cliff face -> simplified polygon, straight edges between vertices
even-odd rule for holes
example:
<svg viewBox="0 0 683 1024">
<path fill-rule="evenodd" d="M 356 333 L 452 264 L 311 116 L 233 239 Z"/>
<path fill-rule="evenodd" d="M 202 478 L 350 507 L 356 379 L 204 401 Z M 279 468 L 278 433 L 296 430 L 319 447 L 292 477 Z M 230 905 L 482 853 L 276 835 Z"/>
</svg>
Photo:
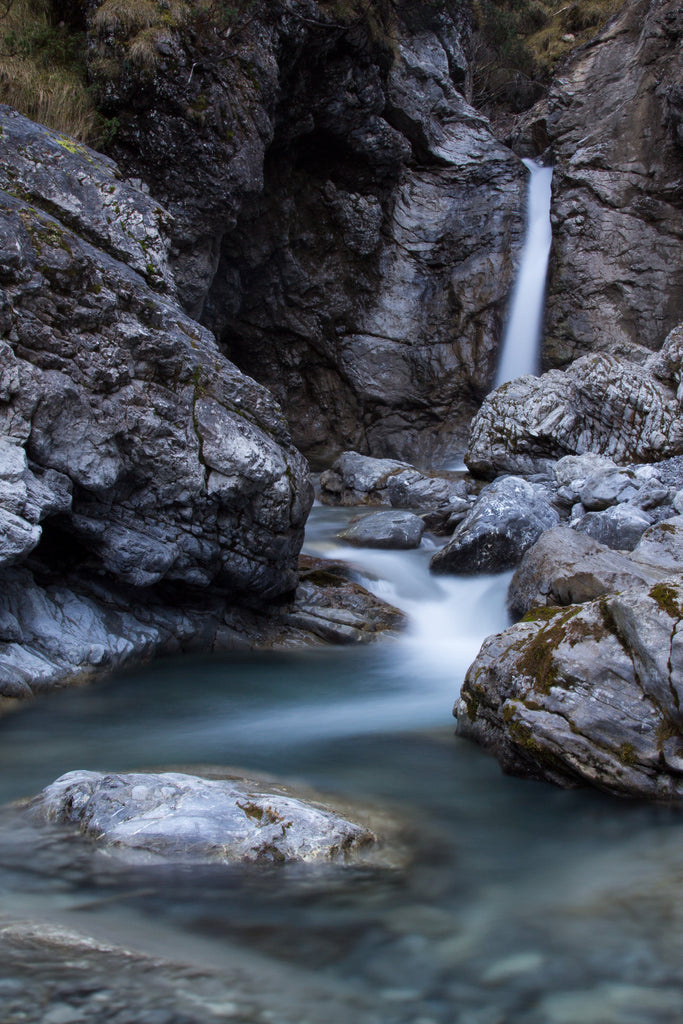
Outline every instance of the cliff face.
<svg viewBox="0 0 683 1024">
<path fill-rule="evenodd" d="M 665 0 L 639 0 L 626 7 L 593 42 L 579 50 L 552 85 L 548 99 L 547 130 L 556 164 L 553 186 L 554 242 L 548 287 L 546 364 L 558 366 L 595 349 L 640 360 L 648 354 L 637 348 L 658 349 L 669 331 L 683 319 L 683 236 L 682 225 L 683 138 L 681 134 L 683 86 L 683 15 L 679 4 Z"/>
<path fill-rule="evenodd" d="M 402 457 L 429 458 L 458 444 L 494 373 L 502 320 L 522 229 L 525 170 L 461 96 L 467 73 L 467 26 L 418 6 L 374 39 L 362 16 L 343 25 L 323 5 L 301 0 L 286 7 L 270 4 L 226 37 L 173 32 L 156 53 L 153 67 L 100 79 L 105 109 L 121 121 L 113 149 L 128 171 L 145 179 L 174 216 L 172 263 L 184 307 L 210 326 L 235 362 L 270 388 L 282 404 L 296 443 L 312 458 L 323 461 L 343 447 Z M 115 31 L 102 31 L 101 4 L 91 8 L 92 68 L 96 75 L 128 45 Z"/>
</svg>

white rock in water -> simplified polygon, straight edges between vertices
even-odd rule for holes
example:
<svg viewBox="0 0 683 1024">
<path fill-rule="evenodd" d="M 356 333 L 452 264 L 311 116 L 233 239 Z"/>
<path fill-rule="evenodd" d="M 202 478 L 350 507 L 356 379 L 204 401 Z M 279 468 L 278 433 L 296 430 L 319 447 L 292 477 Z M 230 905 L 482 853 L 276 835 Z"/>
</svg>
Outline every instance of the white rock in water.
<svg viewBox="0 0 683 1024">
<path fill-rule="evenodd" d="M 259 862 L 264 863 L 344 861 L 377 842 L 377 836 L 365 826 L 349 821 L 322 805 L 293 797 L 277 785 L 245 778 L 209 779 L 178 773 L 142 774 L 109 774 L 87 771 L 71 771 L 55 781 L 28 804 L 31 815 L 49 822 L 78 825 L 81 833 L 127 859 L 146 862 L 162 861 L 220 863 Z"/>
</svg>

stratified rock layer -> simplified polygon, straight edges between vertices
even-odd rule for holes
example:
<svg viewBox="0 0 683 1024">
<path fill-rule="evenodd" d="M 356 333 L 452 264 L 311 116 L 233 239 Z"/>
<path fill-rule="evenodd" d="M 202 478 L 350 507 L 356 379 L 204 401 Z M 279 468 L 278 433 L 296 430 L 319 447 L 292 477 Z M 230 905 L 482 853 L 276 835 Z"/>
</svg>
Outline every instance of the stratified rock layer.
<svg viewBox="0 0 683 1024">
<path fill-rule="evenodd" d="M 554 238 L 548 283 L 546 365 L 561 365 L 584 353 L 598 349 L 615 354 L 646 356 L 648 349 L 657 349 L 668 331 L 683 319 L 683 232 L 681 228 L 681 178 L 683 174 L 683 149 L 681 145 L 681 79 L 683 75 L 683 15 L 678 0 L 639 0 L 625 4 L 620 14 L 588 45 L 580 49 L 550 87 L 546 125 L 555 162 L 552 211 Z"/>
</svg>

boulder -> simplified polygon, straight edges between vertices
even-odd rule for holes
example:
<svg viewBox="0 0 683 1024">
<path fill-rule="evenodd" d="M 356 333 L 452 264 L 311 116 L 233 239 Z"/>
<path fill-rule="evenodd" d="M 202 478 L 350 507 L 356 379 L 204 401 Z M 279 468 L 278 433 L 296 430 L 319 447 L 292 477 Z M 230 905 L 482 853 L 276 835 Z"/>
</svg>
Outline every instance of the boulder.
<svg viewBox="0 0 683 1024">
<path fill-rule="evenodd" d="M 653 516 L 641 509 L 628 504 L 619 504 L 600 512 L 589 512 L 572 522 L 572 527 L 575 531 L 586 534 L 611 548 L 630 551 L 637 545 L 643 533 L 653 522 Z"/>
<path fill-rule="evenodd" d="M 471 505 L 466 485 L 460 473 L 424 474 L 408 463 L 387 459 L 378 459 L 352 452 L 346 452 L 339 456 L 330 469 L 322 473 L 320 478 L 321 500 L 326 504 L 351 506 L 370 505 L 425 511 L 430 513 L 430 529 L 439 528 L 446 523 L 461 519 Z"/>
<path fill-rule="evenodd" d="M 546 531 L 525 554 L 511 581 L 508 592 L 508 606 L 514 618 L 519 618 L 534 608 L 584 603 L 606 594 L 630 588 L 638 584 L 653 584 L 670 573 L 672 567 L 659 565 L 653 560 L 652 564 L 637 563 L 634 558 L 611 548 L 588 535 L 562 525 Z"/>
<path fill-rule="evenodd" d="M 86 771 L 74 771 L 62 776 L 26 805 L 32 819 L 76 827 L 79 833 L 109 852 L 130 861 L 148 863 L 243 863 L 278 864 L 290 862 L 353 862 L 357 855 L 378 842 L 378 836 L 365 826 L 348 820 L 327 807 L 297 798 L 280 785 L 233 775 L 223 779 L 208 779 L 180 773 L 143 774 L 108 774 Z"/>
<path fill-rule="evenodd" d="M 450 541 L 431 558 L 431 570 L 438 573 L 462 573 L 495 572 L 514 567 L 520 560 L 523 554 L 543 532 L 559 523 L 559 515 L 530 483 L 518 477 L 501 477 L 483 489 L 472 509 L 458 526 Z"/>
<path fill-rule="evenodd" d="M 633 561 L 645 566 L 651 566 L 668 573 L 681 571 L 683 564 L 683 516 L 675 516 L 669 519 L 658 522 L 645 531 L 630 556 Z"/>
<path fill-rule="evenodd" d="M 507 772 L 568 785 L 589 784 L 618 795 L 649 799 L 679 805 L 683 802 L 683 725 L 680 708 L 683 691 L 683 650 L 680 625 L 683 620 L 683 577 L 678 575 L 650 586 L 641 586 L 594 600 L 584 605 L 560 609 L 542 609 L 506 631 L 487 640 L 469 671 L 455 709 L 458 733 L 476 740 L 495 754 Z"/>
<path fill-rule="evenodd" d="M 419 547 L 425 527 L 423 520 L 411 512 L 393 511 L 385 511 L 363 517 L 336 535 L 339 539 L 354 546 L 393 549 L 410 549 Z"/>
<path fill-rule="evenodd" d="M 683 326 L 668 334 L 662 353 L 639 365 L 613 356 L 594 354 L 577 359 L 566 371 L 552 370 L 539 377 L 523 377 L 497 388 L 487 397 L 472 424 L 465 461 L 472 472 L 487 477 L 503 472 L 528 474 L 549 467 L 549 462 L 569 455 L 598 454 L 609 457 L 619 465 L 658 461 L 683 452 L 683 418 L 678 394 Z"/>
<path fill-rule="evenodd" d="M 125 182 L 113 161 L 0 106 L 0 148 L 4 157 L 0 182 L 0 426 L 0 570 L 6 633 L 2 653 L 4 695 L 25 693 L 109 668 L 171 644 L 191 644 L 194 628 L 210 648 L 230 605 L 246 597 L 263 611 L 271 599 L 296 589 L 297 559 L 313 494 L 306 462 L 293 445 L 280 409 L 269 393 L 224 358 L 211 334 L 178 308 L 169 267 L 168 216 L 146 190 Z M 206 635 L 202 615 L 193 608 L 185 619 L 181 605 L 192 606 L 192 590 L 213 584 L 223 607 L 212 606 L 213 625 Z M 148 593 L 159 584 L 182 584 L 184 597 Z M 153 625 L 145 603 L 160 617 Z M 127 604 L 132 617 L 120 617 Z"/>
</svg>

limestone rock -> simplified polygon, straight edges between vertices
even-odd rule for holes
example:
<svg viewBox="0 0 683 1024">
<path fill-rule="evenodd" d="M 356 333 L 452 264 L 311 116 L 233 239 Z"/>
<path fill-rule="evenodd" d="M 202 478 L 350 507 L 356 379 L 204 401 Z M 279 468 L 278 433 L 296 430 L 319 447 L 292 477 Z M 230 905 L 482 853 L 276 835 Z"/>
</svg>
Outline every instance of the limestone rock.
<svg viewBox="0 0 683 1024">
<path fill-rule="evenodd" d="M 328 471 L 322 472 L 320 480 L 322 501 L 327 504 L 356 505 L 368 505 L 417 510 L 428 513 L 429 529 L 440 530 L 443 525 L 462 519 L 471 505 L 466 484 L 460 474 L 430 475 L 422 473 L 408 463 L 386 459 L 376 459 L 353 452 L 344 452 Z"/>
<path fill-rule="evenodd" d="M 649 549 L 651 562 L 636 562 L 634 557 L 614 550 L 585 533 L 578 532 L 565 526 L 557 526 L 543 533 L 537 541 L 525 554 L 511 581 L 508 593 L 508 605 L 513 616 L 519 618 L 534 608 L 584 603 L 606 594 L 624 590 L 639 584 L 653 584 L 671 572 L 672 566 L 666 564 L 665 557 L 659 558 L 655 542 Z M 659 524 L 650 528 L 648 534 L 658 530 Z M 647 542 L 640 540 L 644 551 Z"/>
<path fill-rule="evenodd" d="M 549 460 L 591 452 L 610 457 L 615 463 L 654 462 L 683 452 L 683 420 L 680 401 L 672 377 L 664 374 L 663 365 L 680 347 L 682 330 L 678 328 L 667 337 L 662 353 L 641 365 L 602 354 L 585 356 L 577 360 L 565 371 L 551 370 L 539 377 L 523 377 L 502 386 L 488 396 L 472 424 L 466 462 L 473 472 L 487 477 L 502 472 L 530 473 L 549 466 Z"/>
<path fill-rule="evenodd" d="M 483 489 L 472 509 L 458 526 L 451 540 L 433 556 L 430 565 L 433 572 L 448 573 L 494 572 L 513 567 L 519 562 L 523 554 L 544 531 L 559 523 L 559 515 L 531 484 L 518 477 L 509 476 L 500 478 Z"/>
<path fill-rule="evenodd" d="M 353 861 L 355 855 L 377 842 L 377 836 L 365 826 L 347 820 L 327 808 L 297 799 L 281 787 L 239 777 L 216 780 L 177 773 L 116 775 L 74 770 L 54 782 L 28 805 L 30 816 L 50 822 L 77 826 L 80 833 L 115 855 L 137 862 L 265 863 Z"/>
<path fill-rule="evenodd" d="M 425 525 L 421 518 L 409 512 L 395 511 L 384 511 L 362 517 L 337 535 L 343 541 L 355 546 L 394 549 L 410 549 L 418 547 L 425 529 Z"/>
<path fill-rule="evenodd" d="M 585 533 L 611 548 L 630 551 L 637 545 L 643 533 L 653 523 L 653 517 L 643 510 L 627 504 L 620 504 L 599 512 L 589 512 L 571 524 L 577 532 Z"/>
<path fill-rule="evenodd" d="M 506 771 L 570 786 L 587 783 L 616 794 L 677 804 L 683 803 L 683 725 L 679 708 L 683 691 L 683 654 L 680 625 L 683 620 L 683 577 L 678 575 L 649 587 L 634 588 L 575 607 L 546 611 L 487 640 L 469 671 L 456 709 L 458 734 L 471 737 L 496 754 Z"/>
<path fill-rule="evenodd" d="M 555 160 L 552 213 L 554 238 L 547 294 L 545 365 L 559 365 L 596 348 L 624 356 L 658 348 L 667 332 L 683 319 L 683 241 L 680 230 L 680 184 L 683 167 L 677 124 L 678 100 L 683 64 L 681 11 L 677 0 L 641 0 L 626 5 L 589 46 L 581 47 L 562 69 L 549 90 L 546 126 Z"/>
</svg>

